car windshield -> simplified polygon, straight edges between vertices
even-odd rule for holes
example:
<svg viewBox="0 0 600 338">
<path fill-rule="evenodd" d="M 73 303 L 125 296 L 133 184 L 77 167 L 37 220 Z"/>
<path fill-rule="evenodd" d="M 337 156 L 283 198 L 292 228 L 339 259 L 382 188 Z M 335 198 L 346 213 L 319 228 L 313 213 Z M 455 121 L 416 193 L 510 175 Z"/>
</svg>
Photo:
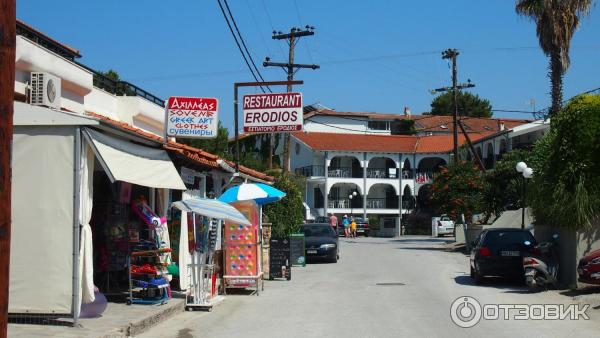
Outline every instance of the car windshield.
<svg viewBox="0 0 600 338">
<path fill-rule="evenodd" d="M 532 234 L 528 231 L 490 231 L 485 237 L 485 245 L 491 247 L 522 245 L 525 241 L 529 241 L 534 244 L 536 243 L 534 238 Z"/>
<path fill-rule="evenodd" d="M 302 226 L 302 231 L 306 237 L 319 237 L 336 236 L 336 235 L 333 229 L 328 225 L 311 225 L 307 226 Z"/>
</svg>

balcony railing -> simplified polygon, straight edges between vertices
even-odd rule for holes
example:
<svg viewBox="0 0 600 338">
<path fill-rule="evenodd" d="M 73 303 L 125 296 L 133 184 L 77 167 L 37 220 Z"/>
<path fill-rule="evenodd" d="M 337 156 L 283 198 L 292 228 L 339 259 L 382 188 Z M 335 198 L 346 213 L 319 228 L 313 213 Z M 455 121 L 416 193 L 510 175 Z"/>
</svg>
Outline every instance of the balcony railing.
<svg viewBox="0 0 600 338">
<path fill-rule="evenodd" d="M 301 175 L 307 177 L 313 177 L 317 176 L 320 177 L 325 176 L 324 173 L 324 166 L 314 165 L 310 165 L 312 166 L 307 166 L 295 169 L 296 174 Z"/>
<path fill-rule="evenodd" d="M 409 170 L 402 170 L 402 179 L 412 179 L 414 175 L 413 174 L 413 170 L 407 169 Z"/>
<path fill-rule="evenodd" d="M 397 178 L 397 170 L 394 168 L 367 168 L 367 178 L 378 178 L 389 179 L 393 179 Z"/>
<path fill-rule="evenodd" d="M 340 178 L 348 178 L 353 177 L 352 167 L 329 167 L 328 170 L 328 175 L 329 177 Z"/>
<path fill-rule="evenodd" d="M 398 199 L 396 198 L 367 198 L 367 208 L 370 209 L 397 209 L 398 207 Z"/>
<path fill-rule="evenodd" d="M 355 199 L 349 200 L 351 199 L 328 199 L 328 208 L 338 208 L 345 209 L 358 208 L 362 208 L 363 204 L 362 202 L 362 198 L 360 196 Z"/>
<path fill-rule="evenodd" d="M 432 183 L 435 176 L 435 173 L 431 171 L 417 171 L 415 177 L 415 182 L 421 184 L 425 184 Z"/>
</svg>

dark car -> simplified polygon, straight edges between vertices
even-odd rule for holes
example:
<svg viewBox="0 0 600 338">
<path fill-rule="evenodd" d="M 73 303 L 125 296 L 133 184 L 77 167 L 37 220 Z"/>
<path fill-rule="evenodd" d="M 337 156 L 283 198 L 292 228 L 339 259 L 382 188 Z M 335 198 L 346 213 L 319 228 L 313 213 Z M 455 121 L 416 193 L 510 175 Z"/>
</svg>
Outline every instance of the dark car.
<svg viewBox="0 0 600 338">
<path fill-rule="evenodd" d="M 595 250 L 590 253 L 582 258 L 579 262 L 577 271 L 579 277 L 579 281 L 583 283 L 600 285 L 600 250 Z"/>
<path fill-rule="evenodd" d="M 369 235 L 370 230 L 368 220 L 365 221 L 362 217 L 356 217 L 354 218 L 357 224 L 357 236 L 362 234 L 366 237 L 370 236 Z M 341 221 L 340 223 L 337 227 L 337 231 L 339 236 L 345 236 L 344 227 Z"/>
<path fill-rule="evenodd" d="M 305 240 L 306 256 L 308 259 L 313 258 L 323 258 L 335 263 L 339 258 L 339 248 L 338 237 L 334 229 L 327 223 L 315 223 L 311 224 L 306 224 L 302 226 L 301 231 L 305 236 Z"/>
<path fill-rule="evenodd" d="M 526 250 L 525 241 L 529 241 L 534 247 L 537 243 L 530 231 L 526 230 L 511 228 L 496 228 L 482 231 L 478 239 L 472 245 L 473 248 L 470 257 L 470 270 L 471 276 L 478 285 L 484 276 L 495 276 L 524 278 L 523 259 L 523 255 Z"/>
</svg>

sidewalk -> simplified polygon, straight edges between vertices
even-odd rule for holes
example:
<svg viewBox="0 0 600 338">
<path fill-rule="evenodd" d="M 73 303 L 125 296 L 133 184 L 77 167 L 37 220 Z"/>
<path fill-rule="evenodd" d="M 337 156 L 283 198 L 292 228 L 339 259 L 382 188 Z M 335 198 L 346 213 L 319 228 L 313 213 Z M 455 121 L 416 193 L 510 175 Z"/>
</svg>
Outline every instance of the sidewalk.
<svg viewBox="0 0 600 338">
<path fill-rule="evenodd" d="M 16 338 L 35 337 L 44 337 L 77 338 L 81 337 L 104 338 L 109 338 L 126 337 L 136 335 L 180 312 L 184 311 L 185 298 L 174 298 L 164 305 L 130 305 L 114 303 L 108 303 L 108 307 L 102 317 L 89 319 L 80 319 L 81 327 L 50 325 L 22 324 L 8 324 L 8 336 Z"/>
</svg>

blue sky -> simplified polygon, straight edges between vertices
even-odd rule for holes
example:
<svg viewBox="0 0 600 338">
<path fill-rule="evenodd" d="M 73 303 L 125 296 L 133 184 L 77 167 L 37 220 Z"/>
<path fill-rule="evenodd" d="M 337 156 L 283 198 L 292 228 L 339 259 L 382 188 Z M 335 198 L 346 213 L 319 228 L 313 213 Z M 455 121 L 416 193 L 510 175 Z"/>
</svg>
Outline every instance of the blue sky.
<svg viewBox="0 0 600 338">
<path fill-rule="evenodd" d="M 472 80 L 477 86 L 471 91 L 490 100 L 494 109 L 531 110 L 530 99 L 534 99 L 538 109 L 549 105 L 549 82 L 547 76 L 547 59 L 538 47 L 534 23 L 515 14 L 514 1 L 504 0 L 403 1 L 381 0 L 362 1 L 286 0 L 228 0 L 235 19 L 265 80 L 285 80 L 284 70 L 273 68 L 265 69 L 260 65 L 266 55 L 274 61 L 284 61 L 288 52 L 285 42 L 271 39 L 273 29 L 287 31 L 292 26 L 314 25 L 316 35 L 301 40 L 296 51 L 296 62 L 321 64 L 320 70 L 300 70 L 295 78 L 306 81 L 299 91 L 303 92 L 305 104 L 317 102 L 340 111 L 364 111 L 400 113 L 406 105 L 415 113 L 428 111 L 433 97 L 428 90 L 450 84 L 450 68 L 439 52 L 447 48 L 458 48 L 461 53 L 458 60 L 459 81 Z M 233 82 L 253 81 L 233 40 L 215 0 L 193 1 L 113 1 L 17 0 L 17 17 L 60 41 L 79 49 L 83 56 L 80 61 L 97 70 L 115 69 L 125 79 L 162 98 L 174 95 L 214 97 L 220 99 L 220 118 L 229 129 L 233 126 L 232 109 Z M 565 97 L 600 86 L 600 11 L 596 5 L 572 40 L 571 65 L 564 82 Z M 532 115 L 495 112 L 495 116 L 528 118 Z M 255 93 L 252 88 L 243 93 Z"/>
</svg>

